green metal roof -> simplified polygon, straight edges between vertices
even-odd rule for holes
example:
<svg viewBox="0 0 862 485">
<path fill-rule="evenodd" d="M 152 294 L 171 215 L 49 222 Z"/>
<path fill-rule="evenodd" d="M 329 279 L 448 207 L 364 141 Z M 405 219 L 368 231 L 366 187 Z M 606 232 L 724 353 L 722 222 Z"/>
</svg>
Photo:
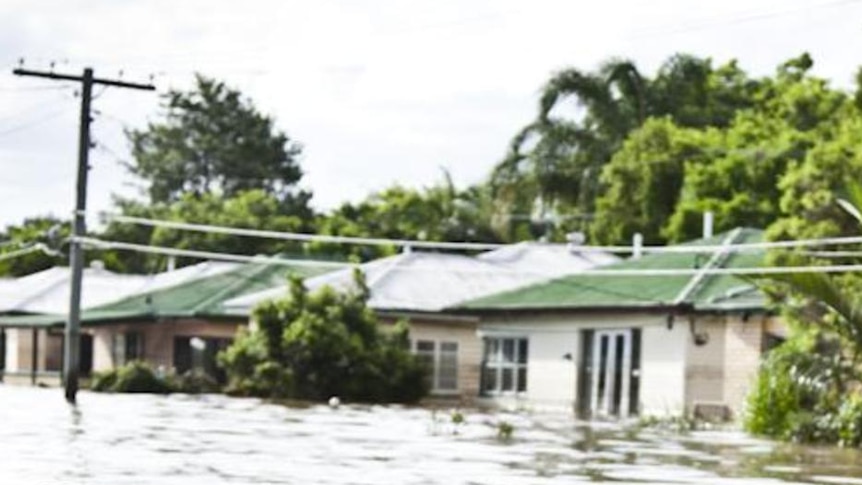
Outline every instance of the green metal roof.
<svg viewBox="0 0 862 485">
<path fill-rule="evenodd" d="M 188 281 L 172 286 L 135 294 L 114 302 L 90 308 L 81 313 L 81 325 L 96 325 L 116 322 L 165 318 L 201 317 L 218 318 L 245 317 L 225 309 L 222 304 L 229 299 L 278 286 L 285 286 L 287 275 L 292 274 L 302 277 L 314 276 L 332 269 L 327 267 L 307 266 L 289 266 L 281 264 L 266 264 L 250 263 L 229 271 Z M 11 327 L 39 327 L 59 325 L 65 323 L 66 315 L 0 316 L 0 325 Z"/>
<path fill-rule="evenodd" d="M 731 275 L 654 275 L 612 274 L 619 270 L 680 269 L 702 268 L 715 257 L 713 268 L 757 267 L 761 265 L 765 253 L 761 251 L 722 253 L 717 250 L 711 253 L 653 253 L 597 269 L 609 275 L 576 274 L 470 301 L 455 308 L 465 310 L 531 310 L 576 309 L 642 309 L 684 306 L 704 311 L 719 311 L 764 309 L 766 302 L 762 294 L 749 282 Z M 713 237 L 682 244 L 685 246 L 718 246 L 732 237 L 734 244 L 762 242 L 763 232 L 755 229 L 739 228 Z"/>
</svg>

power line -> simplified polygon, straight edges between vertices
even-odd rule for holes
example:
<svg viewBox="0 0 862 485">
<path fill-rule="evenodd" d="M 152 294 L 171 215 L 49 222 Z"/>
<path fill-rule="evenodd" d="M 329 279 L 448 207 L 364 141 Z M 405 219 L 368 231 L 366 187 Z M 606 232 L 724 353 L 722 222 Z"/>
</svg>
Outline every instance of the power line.
<svg viewBox="0 0 862 485">
<path fill-rule="evenodd" d="M 485 269 L 458 268 L 457 273 L 493 274 L 498 275 L 509 274 L 546 276 L 552 278 L 565 278 L 569 276 L 588 276 L 611 277 L 632 276 L 659 277 L 711 275 L 742 276 L 761 276 L 779 274 L 818 273 L 847 273 L 862 272 L 862 264 L 811 266 L 774 266 L 770 267 L 758 266 L 730 268 L 720 267 L 656 269 L 620 269 L 611 267 L 579 270 L 567 274 L 511 269 L 489 263 L 489 267 Z M 113 249 L 164 255 L 228 261 L 311 266 L 326 266 L 335 268 L 356 267 L 358 263 L 345 263 L 329 261 L 298 259 L 286 259 L 264 256 L 252 256 L 144 245 L 85 237 L 74 237 L 73 240 L 97 249 Z M 442 270 L 438 265 L 392 266 L 391 271 L 411 271 L 438 273 Z"/>
<path fill-rule="evenodd" d="M 279 264 L 293 266 L 304 266 L 342 268 L 356 265 L 352 263 L 299 259 L 289 259 L 276 257 L 243 255 L 205 251 L 181 249 L 104 240 L 85 237 L 76 237 L 72 239 L 96 249 L 109 250 L 121 250 L 169 256 L 175 256 L 211 260 L 251 263 Z"/>
<path fill-rule="evenodd" d="M 460 242 L 436 242 L 416 240 L 356 237 L 271 231 L 179 222 L 118 215 L 104 214 L 105 218 L 110 221 L 154 227 L 158 227 L 199 232 L 295 241 L 329 243 L 405 247 L 431 249 L 448 249 L 481 250 L 497 249 L 506 246 L 505 244 Z"/>
<path fill-rule="evenodd" d="M 416 240 L 338 236 L 250 229 L 154 219 L 102 213 L 107 220 L 116 222 L 197 232 L 311 242 L 365 245 L 379 245 L 433 249 L 487 250 L 510 246 L 506 244 L 460 242 L 437 242 Z M 840 237 L 731 244 L 726 247 L 722 245 L 708 245 L 644 246 L 639 249 L 644 253 L 684 253 L 688 254 L 709 253 L 720 251 L 738 252 L 749 251 L 760 251 L 768 249 L 788 249 L 804 247 L 841 245 L 862 243 L 862 235 L 853 237 Z M 635 250 L 634 246 L 610 245 L 606 246 L 592 245 L 572 245 L 575 251 L 589 252 L 631 253 Z"/>
<path fill-rule="evenodd" d="M 629 41 L 644 38 L 665 35 L 673 35 L 743 23 L 772 19 L 773 18 L 805 12 L 815 9 L 838 7 L 850 4 L 859 3 L 860 0 L 836 0 L 815 5 L 806 5 L 768 12 L 751 12 L 724 19 L 703 19 L 684 25 L 677 26 L 667 29 L 646 29 L 628 36 Z"/>
<path fill-rule="evenodd" d="M 60 256 L 60 253 L 48 247 L 42 243 L 37 243 L 30 246 L 17 250 L 0 254 L 0 261 L 3 261 L 20 257 L 35 252 L 40 251 L 50 256 Z"/>
<path fill-rule="evenodd" d="M 8 135 L 34 127 L 42 124 L 57 118 L 64 114 L 68 111 L 68 108 L 63 108 L 51 112 L 46 115 L 12 127 L 4 130 L 0 130 L 0 137 Z"/>
</svg>

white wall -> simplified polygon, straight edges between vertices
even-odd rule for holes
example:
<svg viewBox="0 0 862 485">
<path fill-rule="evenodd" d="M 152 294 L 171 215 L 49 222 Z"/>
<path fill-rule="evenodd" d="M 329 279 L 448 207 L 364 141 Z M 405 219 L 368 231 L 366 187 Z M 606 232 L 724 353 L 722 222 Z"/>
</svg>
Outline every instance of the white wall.
<svg viewBox="0 0 862 485">
<path fill-rule="evenodd" d="M 641 354 L 641 374 L 640 389 L 641 415 L 677 415 L 683 412 L 685 404 L 685 364 L 687 344 L 690 337 L 687 319 L 677 318 L 673 324 L 672 329 L 668 329 L 666 318 L 661 318 L 657 325 L 655 321 L 642 327 Z"/>
<path fill-rule="evenodd" d="M 554 407 L 566 407 L 571 408 L 576 398 L 576 358 L 579 338 L 577 331 L 558 331 L 535 332 L 528 336 L 527 398 L 532 403 Z M 571 356 L 573 360 L 566 360 L 563 356 L 567 354 Z"/>
<path fill-rule="evenodd" d="M 642 328 L 640 401 L 643 414 L 681 413 L 685 402 L 685 359 L 689 332 L 687 320 L 677 318 L 672 329 L 668 329 L 666 315 L 632 314 L 552 315 L 524 314 L 510 317 L 485 317 L 479 325 L 479 333 L 487 335 L 527 336 L 529 341 L 528 380 L 526 397 L 528 406 L 574 409 L 576 398 L 578 367 L 580 360 L 580 331 L 587 329 L 615 329 Z M 562 358 L 567 352 L 573 356 L 571 361 Z"/>
<path fill-rule="evenodd" d="M 19 346 L 18 341 L 20 337 L 20 330 L 16 329 L 7 329 L 5 333 L 6 337 L 5 360 L 5 370 L 10 371 L 17 371 L 19 367 L 18 350 Z"/>
</svg>

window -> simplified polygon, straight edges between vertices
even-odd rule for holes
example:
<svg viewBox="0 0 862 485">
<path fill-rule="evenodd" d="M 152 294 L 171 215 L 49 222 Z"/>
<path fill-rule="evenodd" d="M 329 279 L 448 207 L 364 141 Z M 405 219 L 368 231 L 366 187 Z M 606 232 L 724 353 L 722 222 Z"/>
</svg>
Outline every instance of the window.
<svg viewBox="0 0 862 485">
<path fill-rule="evenodd" d="M 430 378 L 432 391 L 455 391 L 458 387 L 457 383 L 458 359 L 458 343 L 443 341 L 439 342 L 431 340 L 416 340 L 414 350 L 419 359 L 425 362 L 430 372 Z"/>
<path fill-rule="evenodd" d="M 232 339 L 225 338 L 176 336 L 174 340 L 174 368 L 177 374 L 184 374 L 190 372 L 202 373 L 211 377 L 220 383 L 226 383 L 226 374 L 217 364 L 217 354 L 231 345 Z"/>
<path fill-rule="evenodd" d="M 144 337 L 142 332 L 124 332 L 126 333 L 115 334 L 113 338 L 113 357 L 115 368 L 135 360 L 139 360 L 144 358 Z"/>
<path fill-rule="evenodd" d="M 527 338 L 485 338 L 482 378 L 482 393 L 488 395 L 522 392 L 526 391 L 527 377 L 528 342 Z"/>
</svg>

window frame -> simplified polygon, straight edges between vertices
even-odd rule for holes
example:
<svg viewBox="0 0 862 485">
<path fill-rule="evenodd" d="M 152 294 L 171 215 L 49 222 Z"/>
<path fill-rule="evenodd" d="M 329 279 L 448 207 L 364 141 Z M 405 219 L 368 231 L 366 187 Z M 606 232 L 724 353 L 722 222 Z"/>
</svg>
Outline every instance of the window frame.
<svg viewBox="0 0 862 485">
<path fill-rule="evenodd" d="M 459 362 L 460 346 L 459 341 L 428 338 L 416 338 L 411 340 L 411 352 L 415 355 L 429 359 L 431 364 L 431 373 L 430 377 L 431 385 L 431 392 L 438 395 L 445 394 L 456 394 L 460 392 L 459 377 Z M 445 353 L 454 358 L 453 375 L 451 378 L 454 383 L 454 387 L 441 387 L 442 373 L 442 369 L 441 364 Z M 425 344 L 430 343 L 432 346 L 431 350 L 419 350 L 420 344 Z M 444 351 L 443 345 L 454 345 L 454 350 Z"/>
<path fill-rule="evenodd" d="M 527 394 L 529 379 L 529 337 L 524 335 L 484 335 L 483 340 L 482 359 L 480 385 L 480 395 L 492 397 L 505 396 L 521 396 Z M 511 388 L 503 389 L 503 375 L 506 370 L 511 371 Z M 487 372 L 494 372 L 494 389 L 488 388 Z M 511 361 L 505 358 L 507 342 L 511 342 Z M 493 346 L 494 354 L 490 356 L 489 349 Z"/>
</svg>

